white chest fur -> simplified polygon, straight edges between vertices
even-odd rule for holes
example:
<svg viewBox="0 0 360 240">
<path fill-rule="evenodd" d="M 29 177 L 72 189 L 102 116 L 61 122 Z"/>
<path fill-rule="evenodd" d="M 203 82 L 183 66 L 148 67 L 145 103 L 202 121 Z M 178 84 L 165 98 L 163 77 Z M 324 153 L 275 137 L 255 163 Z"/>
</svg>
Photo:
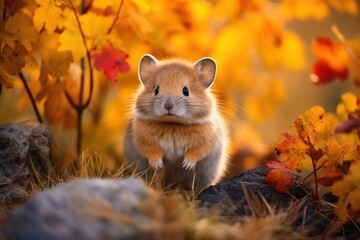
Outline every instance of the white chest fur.
<svg viewBox="0 0 360 240">
<path fill-rule="evenodd" d="M 159 140 L 159 144 L 160 148 L 164 151 L 165 157 L 170 161 L 174 161 L 179 158 L 182 157 L 187 149 L 186 145 L 177 139 L 173 137 L 164 137 Z"/>
</svg>

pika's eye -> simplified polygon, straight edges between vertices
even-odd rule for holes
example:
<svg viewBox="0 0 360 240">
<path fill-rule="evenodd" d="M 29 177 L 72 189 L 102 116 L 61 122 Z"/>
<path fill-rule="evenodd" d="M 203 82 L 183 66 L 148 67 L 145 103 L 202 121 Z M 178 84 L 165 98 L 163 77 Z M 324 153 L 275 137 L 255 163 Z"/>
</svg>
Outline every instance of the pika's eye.
<svg viewBox="0 0 360 240">
<path fill-rule="evenodd" d="M 182 89 L 183 95 L 188 96 L 189 96 L 189 89 L 187 87 L 183 87 L 183 91 Z"/>
<path fill-rule="evenodd" d="M 155 96 L 159 94 L 159 87 L 160 86 L 156 87 L 155 92 L 154 90 Z"/>
</svg>

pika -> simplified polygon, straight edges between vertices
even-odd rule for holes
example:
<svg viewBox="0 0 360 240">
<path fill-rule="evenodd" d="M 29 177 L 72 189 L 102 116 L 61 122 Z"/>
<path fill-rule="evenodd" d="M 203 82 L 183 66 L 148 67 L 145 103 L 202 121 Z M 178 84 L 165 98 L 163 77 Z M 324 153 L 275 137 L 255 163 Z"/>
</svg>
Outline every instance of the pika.
<svg viewBox="0 0 360 240">
<path fill-rule="evenodd" d="M 200 190 L 218 181 L 225 172 L 227 155 L 227 133 L 224 121 L 219 112 L 215 98 L 209 89 L 215 80 L 216 72 L 216 64 L 214 60 L 207 57 L 201 59 L 194 63 L 179 59 L 173 59 L 159 61 L 150 54 L 145 54 L 139 62 L 138 75 L 141 86 L 136 96 L 131 115 L 126 128 L 124 143 L 124 151 L 126 160 L 134 166 L 137 172 L 145 172 L 149 178 L 158 172 L 162 172 L 162 186 L 177 187 L 186 190 Z"/>
</svg>

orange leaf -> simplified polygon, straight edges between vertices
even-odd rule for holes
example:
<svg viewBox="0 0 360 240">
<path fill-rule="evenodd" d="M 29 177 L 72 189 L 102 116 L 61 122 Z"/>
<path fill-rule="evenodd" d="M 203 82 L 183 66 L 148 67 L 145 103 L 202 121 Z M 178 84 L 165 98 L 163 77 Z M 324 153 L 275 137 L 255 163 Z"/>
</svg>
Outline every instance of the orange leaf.
<svg viewBox="0 0 360 240">
<path fill-rule="evenodd" d="M 284 132 L 281 134 L 283 138 L 276 144 L 275 148 L 278 154 L 281 154 L 281 160 L 286 163 L 289 169 L 294 170 L 296 169 L 298 172 L 302 172 L 303 166 L 302 160 L 304 160 L 308 148 L 300 138 L 294 134 L 290 132 Z"/>
<path fill-rule="evenodd" d="M 278 169 L 282 171 L 283 172 L 291 172 L 289 168 L 287 167 L 285 163 L 277 161 L 266 161 L 266 166 L 271 169 Z"/>
<path fill-rule="evenodd" d="M 348 69 L 346 65 L 342 68 L 338 69 L 332 68 L 330 64 L 326 61 L 322 59 L 320 59 L 313 65 L 312 72 L 311 80 L 316 84 L 325 84 L 330 82 L 336 79 L 337 78 L 343 81 L 347 79 L 348 75 Z"/>
<path fill-rule="evenodd" d="M 38 101 L 43 100 L 41 99 L 46 98 L 44 105 L 44 113 L 48 122 L 52 124 L 56 124 L 62 121 L 64 128 L 70 127 L 74 127 L 76 124 L 76 114 L 74 110 L 70 106 L 65 96 L 65 90 L 67 89 L 66 82 L 59 82 L 55 81 L 53 82 L 49 82 L 43 86 L 42 90 L 38 93 L 36 97 Z"/>
<path fill-rule="evenodd" d="M 325 37 L 317 37 L 312 47 L 313 53 L 318 59 L 313 66 L 312 75 L 312 81 L 317 84 L 324 84 L 332 81 L 338 78 L 342 80 L 346 80 L 348 76 L 348 60 L 349 56 L 341 43 L 330 39 Z"/>
<path fill-rule="evenodd" d="M 294 181 L 294 176 L 292 173 L 288 172 L 284 172 L 277 168 L 271 170 L 270 173 L 269 173 L 266 178 L 268 184 L 272 185 L 278 192 L 285 192 L 293 185 Z"/>
</svg>

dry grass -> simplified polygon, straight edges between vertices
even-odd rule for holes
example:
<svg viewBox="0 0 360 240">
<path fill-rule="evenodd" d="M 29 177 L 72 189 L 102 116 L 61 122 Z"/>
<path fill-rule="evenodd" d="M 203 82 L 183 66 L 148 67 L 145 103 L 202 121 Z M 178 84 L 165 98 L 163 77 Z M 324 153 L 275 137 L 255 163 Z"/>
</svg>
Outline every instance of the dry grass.
<svg viewBox="0 0 360 240">
<path fill-rule="evenodd" d="M 139 206 L 149 215 L 151 220 L 145 219 L 137 219 L 121 216 L 112 210 L 108 203 L 99 201 L 92 209 L 91 216 L 98 216 L 99 214 L 120 223 L 125 222 L 135 224 L 145 230 L 151 230 L 155 235 L 155 239 L 170 239 L 174 240 L 181 239 L 260 239 L 264 240 L 279 239 L 309 239 L 308 233 L 311 229 L 305 225 L 294 227 L 294 223 L 298 217 L 304 214 L 301 202 L 294 204 L 287 209 L 276 213 L 270 205 L 263 198 L 259 198 L 243 189 L 247 193 L 246 198 L 249 204 L 252 215 L 240 217 L 226 217 L 219 215 L 219 210 L 213 209 L 199 209 L 196 200 L 196 195 L 172 190 L 164 190 L 152 189 L 154 201 L 151 205 L 144 203 L 144 206 Z M 120 179 L 126 176 L 137 176 L 124 166 L 115 171 L 107 168 L 100 154 L 86 151 L 82 155 L 81 161 L 78 170 L 71 171 L 61 176 L 42 176 L 33 168 L 32 188 L 30 194 L 52 187 L 60 183 L 79 178 L 107 178 Z M 9 213 L 19 205 L 10 205 L 0 209 L 0 223 L 5 224 Z M 313 236 L 313 238 L 320 238 L 320 236 Z M 101 211 L 96 211 L 96 209 L 101 209 Z"/>
</svg>

